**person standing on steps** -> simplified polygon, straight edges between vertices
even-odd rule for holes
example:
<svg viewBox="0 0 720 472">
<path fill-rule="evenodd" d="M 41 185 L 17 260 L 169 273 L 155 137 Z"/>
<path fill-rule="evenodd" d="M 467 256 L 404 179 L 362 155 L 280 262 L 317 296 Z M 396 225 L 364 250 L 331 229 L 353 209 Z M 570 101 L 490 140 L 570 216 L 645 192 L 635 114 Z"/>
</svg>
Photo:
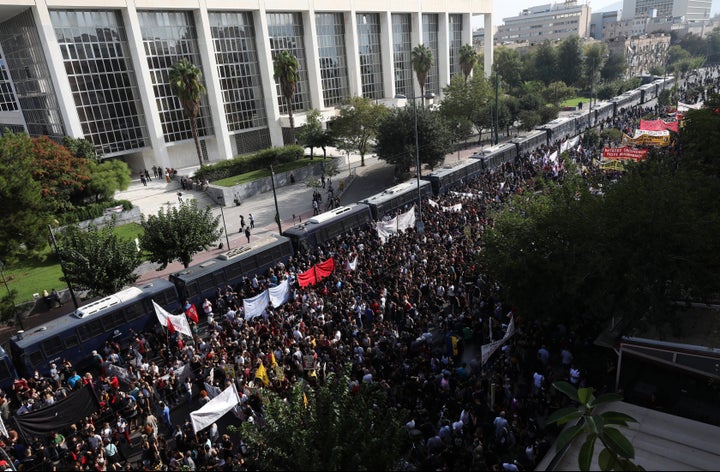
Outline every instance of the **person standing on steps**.
<svg viewBox="0 0 720 472">
<path fill-rule="evenodd" d="M 252 214 L 253 213 L 249 213 L 249 225 L 250 229 L 254 229 L 254 222 L 255 224 L 254 218 Z"/>
<path fill-rule="evenodd" d="M 250 238 L 251 234 L 250 227 L 246 227 L 245 230 L 245 234 L 247 239 L 248 245 L 250 242 Z"/>
</svg>

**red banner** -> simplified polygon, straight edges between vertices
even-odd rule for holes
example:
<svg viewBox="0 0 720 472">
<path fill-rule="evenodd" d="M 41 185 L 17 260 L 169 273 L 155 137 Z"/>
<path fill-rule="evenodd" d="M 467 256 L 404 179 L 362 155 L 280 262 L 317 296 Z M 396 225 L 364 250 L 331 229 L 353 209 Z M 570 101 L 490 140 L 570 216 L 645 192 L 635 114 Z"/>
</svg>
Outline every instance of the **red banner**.
<svg viewBox="0 0 720 472">
<path fill-rule="evenodd" d="M 316 264 L 308 270 L 297 275 L 298 284 L 303 287 L 316 284 L 329 276 L 334 271 L 335 263 L 333 258 L 330 258 L 325 261 Z"/>
<path fill-rule="evenodd" d="M 666 122 L 660 119 L 656 120 L 643 120 L 641 119 L 639 128 L 640 130 L 657 131 L 669 130 L 678 133 L 678 125 L 677 121 L 671 122 Z"/>
<path fill-rule="evenodd" d="M 605 147 L 603 150 L 603 158 L 611 160 L 633 160 L 637 161 L 644 160 L 648 151 L 647 149 L 638 149 L 627 147 L 616 148 L 612 148 Z"/>
<path fill-rule="evenodd" d="M 195 305 L 194 304 L 190 304 L 185 306 L 185 312 L 186 316 L 192 320 L 193 322 L 198 323 L 199 321 L 197 310 Z"/>
<path fill-rule="evenodd" d="M 323 262 L 319 263 L 315 265 L 317 282 L 319 282 L 327 277 L 334 271 L 335 265 L 333 257 Z"/>
</svg>

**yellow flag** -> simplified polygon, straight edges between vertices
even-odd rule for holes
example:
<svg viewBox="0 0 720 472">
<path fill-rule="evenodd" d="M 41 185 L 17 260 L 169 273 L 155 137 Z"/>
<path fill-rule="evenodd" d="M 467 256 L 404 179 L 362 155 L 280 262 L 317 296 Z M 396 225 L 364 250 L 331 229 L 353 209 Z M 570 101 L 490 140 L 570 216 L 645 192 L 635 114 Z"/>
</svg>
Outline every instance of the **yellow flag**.
<svg viewBox="0 0 720 472">
<path fill-rule="evenodd" d="M 269 378 L 265 367 L 264 366 L 261 362 L 257 369 L 255 374 L 255 378 L 260 380 L 266 388 L 269 384 Z"/>
<path fill-rule="evenodd" d="M 309 404 L 309 402 L 305 393 L 303 393 L 303 397 L 304 407 L 307 408 Z"/>
<path fill-rule="evenodd" d="M 275 357 L 273 352 L 271 352 L 271 365 L 272 367 L 276 367 L 278 364 Z"/>
</svg>

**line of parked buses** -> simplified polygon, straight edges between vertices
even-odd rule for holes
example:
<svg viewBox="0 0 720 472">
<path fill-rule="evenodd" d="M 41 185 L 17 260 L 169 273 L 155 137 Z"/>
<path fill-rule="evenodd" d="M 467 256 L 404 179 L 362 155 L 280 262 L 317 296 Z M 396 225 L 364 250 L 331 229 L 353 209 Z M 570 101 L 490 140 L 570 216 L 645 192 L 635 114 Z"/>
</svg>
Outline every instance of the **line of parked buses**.
<svg viewBox="0 0 720 472">
<path fill-rule="evenodd" d="M 152 329 L 156 320 L 152 299 L 171 312 L 180 309 L 187 299 L 199 306 L 205 297 L 215 297 L 217 288 L 240 283 L 244 278 L 262 274 L 280 262 L 285 262 L 297 251 L 305 251 L 353 229 L 380 218 L 417 201 L 419 196 L 443 195 L 456 184 L 485 172 L 491 172 L 508 162 L 513 162 L 519 155 L 560 139 L 574 137 L 590 127 L 629 108 L 644 104 L 658 96 L 663 88 L 671 88 L 674 84 L 674 77 L 661 77 L 610 100 L 597 102 L 590 110 L 559 118 L 540 126 L 526 135 L 489 148 L 454 166 L 440 169 L 423 177 L 419 184 L 413 179 L 394 186 L 355 204 L 339 207 L 316 216 L 273 237 L 271 242 L 255 249 L 236 249 L 171 275 L 168 280 L 159 278 L 140 286 L 127 288 L 107 297 L 88 303 L 72 312 L 33 329 L 14 335 L 9 342 L 9 352 L 0 347 L 0 388 L 9 389 L 17 378 L 32 376 L 35 371 L 47 376 L 51 363 L 66 359 L 79 369 L 87 367 L 93 350 L 101 351 L 106 341 L 111 340 L 127 348 L 132 333 Z"/>
</svg>

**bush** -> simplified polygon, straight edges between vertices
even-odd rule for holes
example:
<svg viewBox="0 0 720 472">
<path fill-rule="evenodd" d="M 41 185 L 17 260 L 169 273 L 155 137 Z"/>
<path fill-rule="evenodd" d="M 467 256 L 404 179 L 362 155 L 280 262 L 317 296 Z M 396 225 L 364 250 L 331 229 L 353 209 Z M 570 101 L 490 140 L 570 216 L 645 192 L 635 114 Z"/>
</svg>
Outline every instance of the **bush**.
<svg viewBox="0 0 720 472">
<path fill-rule="evenodd" d="M 122 206 L 124 211 L 130 211 L 133 207 L 132 201 L 124 200 L 114 200 L 110 201 L 90 204 L 74 208 L 61 214 L 58 218 L 61 225 L 63 226 L 97 218 L 105 215 L 105 209 L 118 206 Z"/>
<path fill-rule="evenodd" d="M 215 164 L 204 166 L 195 173 L 196 178 L 202 180 L 214 181 L 242 174 L 260 169 L 267 168 L 271 165 L 275 165 L 300 159 L 304 154 L 304 147 L 297 145 L 291 145 L 289 146 L 272 148 L 263 150 L 251 155 L 239 156 L 231 160 L 221 161 Z"/>
</svg>

